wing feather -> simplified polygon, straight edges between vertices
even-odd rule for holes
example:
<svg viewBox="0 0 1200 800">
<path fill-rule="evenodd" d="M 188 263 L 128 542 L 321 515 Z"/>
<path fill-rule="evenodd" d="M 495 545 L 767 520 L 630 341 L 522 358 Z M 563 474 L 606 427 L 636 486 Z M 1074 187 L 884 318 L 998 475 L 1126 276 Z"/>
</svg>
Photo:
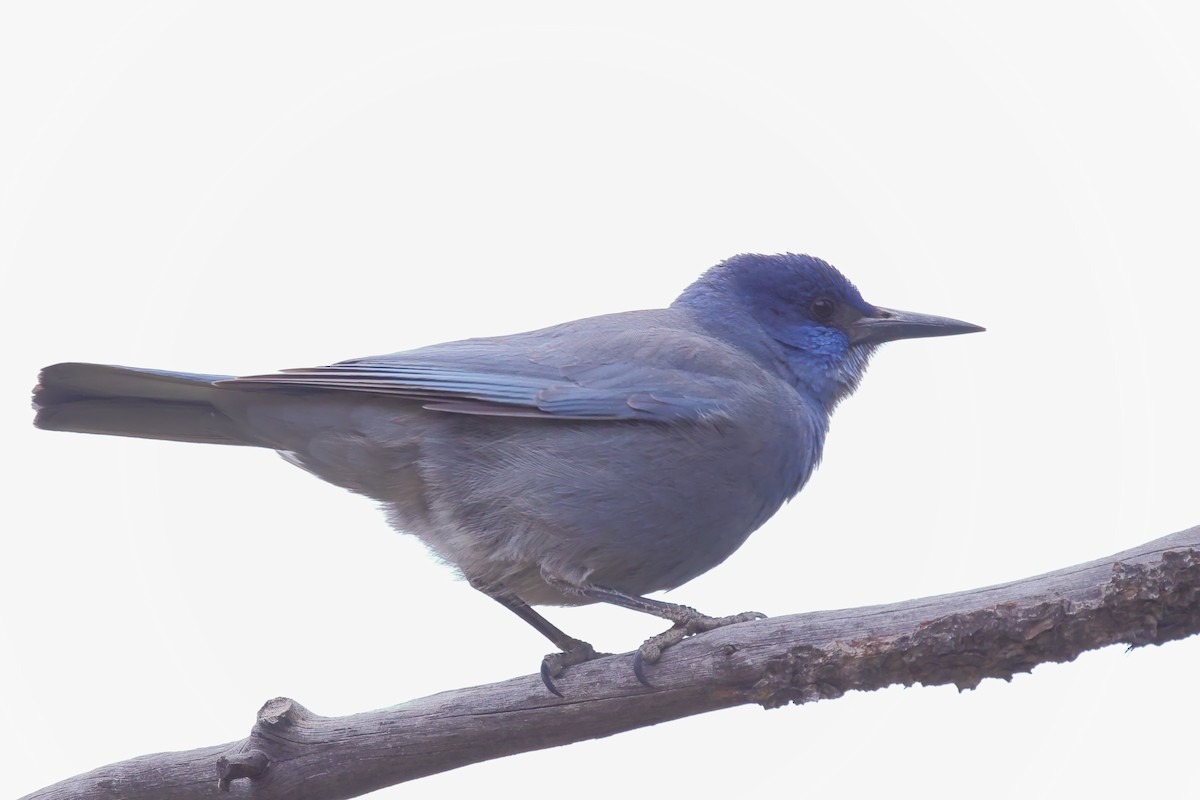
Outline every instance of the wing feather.
<svg viewBox="0 0 1200 800">
<path fill-rule="evenodd" d="M 727 415 L 725 410 L 752 385 L 758 368 L 730 346 L 692 329 L 670 310 L 625 313 L 586 319 L 523 334 L 449 342 L 409 351 L 356 359 L 331 365 L 219 381 L 219 385 L 240 390 L 357 392 L 413 400 L 431 411 L 462 414 L 569 420 L 648 420 L 653 421 L 710 420 Z"/>
<path fill-rule="evenodd" d="M 491 372 L 428 364 L 364 360 L 322 367 L 288 370 L 275 374 L 242 377 L 218 382 L 221 386 L 245 390 L 315 390 L 363 393 L 399 397 L 421 402 L 426 409 L 440 412 L 492 416 L 511 416 L 573 420 L 644 420 L 667 421 L 710 418 L 720 415 L 728 381 L 674 370 L 641 368 L 615 372 L 609 364 L 591 381 L 587 369 L 569 378 L 563 370 L 538 368 L 535 374 Z"/>
</svg>

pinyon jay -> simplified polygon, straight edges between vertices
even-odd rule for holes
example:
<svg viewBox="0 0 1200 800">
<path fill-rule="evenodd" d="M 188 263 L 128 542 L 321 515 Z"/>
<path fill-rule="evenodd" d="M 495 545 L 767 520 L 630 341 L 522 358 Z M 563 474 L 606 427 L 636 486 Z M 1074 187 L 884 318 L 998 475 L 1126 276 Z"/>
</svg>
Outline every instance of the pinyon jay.
<svg viewBox="0 0 1200 800">
<path fill-rule="evenodd" d="M 966 322 L 872 306 L 832 265 L 808 255 L 743 255 L 733 257 L 708 270 L 667 308 L 602 315 L 513 335 L 472 339 L 269 375 L 236 377 L 78 363 L 45 367 L 34 393 L 37 427 L 54 430 L 269 448 L 326 481 L 381 502 L 396 529 L 414 534 L 470 583 L 532 625 L 560 650 L 543 659 L 542 676 L 551 692 L 562 669 L 598 657 L 592 647 L 553 626 L 531 606 L 604 602 L 665 618 L 673 625 L 638 648 L 633 670 L 646 683 L 644 666 L 685 636 L 762 616 L 752 612 L 716 618 L 644 595 L 677 587 L 721 563 L 803 486 L 820 459 L 831 412 L 856 387 L 875 348 L 891 340 L 959 334 L 984 330 Z"/>
</svg>

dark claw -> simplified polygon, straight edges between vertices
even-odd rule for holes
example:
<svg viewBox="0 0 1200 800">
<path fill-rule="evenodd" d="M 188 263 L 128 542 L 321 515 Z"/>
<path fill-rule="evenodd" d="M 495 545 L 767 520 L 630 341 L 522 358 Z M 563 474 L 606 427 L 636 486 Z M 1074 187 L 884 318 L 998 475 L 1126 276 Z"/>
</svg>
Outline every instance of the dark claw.
<svg viewBox="0 0 1200 800">
<path fill-rule="evenodd" d="M 560 698 L 564 698 L 564 695 L 557 688 L 552 678 L 550 667 L 547 661 L 543 660 L 540 671 L 541 677 L 546 688 L 553 694 Z"/>
<path fill-rule="evenodd" d="M 635 651 L 633 663 L 633 671 L 637 679 L 640 683 L 648 688 L 654 688 L 647 678 L 644 671 L 645 661 L 641 649 Z"/>
<path fill-rule="evenodd" d="M 662 652 L 688 637 L 729 625 L 767 618 L 763 614 L 756 612 L 748 612 L 721 618 L 709 617 L 686 607 L 680 607 L 684 613 L 679 614 L 675 625 L 661 634 L 649 638 L 634 652 L 633 671 L 639 683 L 649 688 L 655 688 L 648 680 L 645 673 L 645 665 L 657 662 Z"/>
<path fill-rule="evenodd" d="M 563 642 L 564 648 L 561 652 L 549 654 L 543 659 L 540 672 L 544 684 L 551 693 L 560 698 L 564 697 L 563 693 L 559 691 L 554 681 L 566 668 L 584 663 L 610 654 L 604 653 L 597 653 L 591 645 L 580 640 L 570 639 Z"/>
</svg>

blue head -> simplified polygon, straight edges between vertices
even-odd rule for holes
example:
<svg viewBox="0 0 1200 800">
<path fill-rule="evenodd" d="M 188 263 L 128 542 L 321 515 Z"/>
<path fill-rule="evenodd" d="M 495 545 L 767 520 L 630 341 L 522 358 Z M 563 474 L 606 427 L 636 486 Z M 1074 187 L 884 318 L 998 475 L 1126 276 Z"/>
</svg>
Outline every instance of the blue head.
<svg viewBox="0 0 1200 800">
<path fill-rule="evenodd" d="M 675 305 L 692 309 L 714 333 L 749 351 L 829 411 L 856 388 L 872 353 L 881 343 L 897 339 L 947 335 L 984 330 L 980 327 L 955 320 L 877 307 L 866 302 L 852 283 L 828 263 L 812 256 L 793 254 L 767 255 L 745 254 L 728 259 L 709 270 L 680 296 Z"/>
</svg>

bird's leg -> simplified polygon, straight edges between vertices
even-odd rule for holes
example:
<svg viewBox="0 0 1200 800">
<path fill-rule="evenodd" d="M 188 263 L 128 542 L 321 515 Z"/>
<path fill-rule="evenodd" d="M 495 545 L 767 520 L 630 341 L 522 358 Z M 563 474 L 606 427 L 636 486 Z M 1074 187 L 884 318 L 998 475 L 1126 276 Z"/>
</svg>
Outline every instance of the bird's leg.
<svg viewBox="0 0 1200 800">
<path fill-rule="evenodd" d="M 651 686 L 644 673 L 644 664 L 656 664 L 664 650 L 678 643 L 688 636 L 733 624 L 767 618 L 759 612 L 748 612 L 722 617 L 712 617 L 701 613 L 690 607 L 623 593 L 610 588 L 592 585 L 578 585 L 544 576 L 558 591 L 584 597 L 667 619 L 673 623 L 672 628 L 646 640 L 635 653 L 634 671 L 638 681 L 647 686 Z"/>
<path fill-rule="evenodd" d="M 472 585 L 514 613 L 553 643 L 561 652 L 547 654 L 542 661 L 540 673 L 546 688 L 558 697 L 564 697 L 553 681 L 566 667 L 586 662 L 609 654 L 596 652 L 592 645 L 568 635 L 550 622 L 517 596 L 494 584 L 485 586 L 472 581 Z"/>
</svg>

